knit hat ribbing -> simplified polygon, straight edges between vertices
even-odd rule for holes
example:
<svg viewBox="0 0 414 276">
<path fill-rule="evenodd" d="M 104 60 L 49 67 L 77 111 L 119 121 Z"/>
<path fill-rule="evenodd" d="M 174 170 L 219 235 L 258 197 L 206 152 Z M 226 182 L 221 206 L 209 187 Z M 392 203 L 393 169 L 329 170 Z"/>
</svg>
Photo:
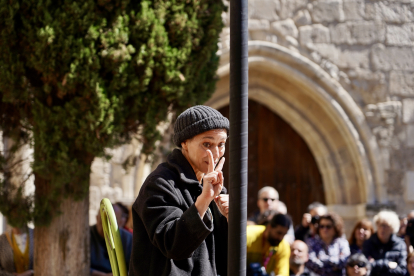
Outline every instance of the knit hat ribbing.
<svg viewBox="0 0 414 276">
<path fill-rule="evenodd" d="M 226 129 L 229 135 L 229 122 L 227 118 L 223 116 L 220 112 L 210 107 L 201 105 L 197 105 L 189 108 L 179 115 L 175 123 L 174 128 L 174 132 L 173 141 L 176 146 L 181 147 L 181 142 L 191 138 L 201 133 L 214 129 Z"/>
</svg>

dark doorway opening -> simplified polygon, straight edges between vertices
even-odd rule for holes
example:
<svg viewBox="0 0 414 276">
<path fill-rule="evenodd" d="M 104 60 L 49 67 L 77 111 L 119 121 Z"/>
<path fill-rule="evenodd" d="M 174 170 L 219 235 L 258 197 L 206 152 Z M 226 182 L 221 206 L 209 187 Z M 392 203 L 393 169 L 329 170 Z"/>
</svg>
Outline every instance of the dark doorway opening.
<svg viewBox="0 0 414 276">
<path fill-rule="evenodd" d="M 273 186 L 279 193 L 280 200 L 285 203 L 295 225 L 300 224 L 303 213 L 306 212 L 307 206 L 314 201 L 318 201 L 325 204 L 324 190 L 321 176 L 314 158 L 306 143 L 292 127 L 280 117 L 264 106 L 254 101 L 249 100 L 249 125 L 248 129 L 249 133 L 248 150 L 248 217 L 252 216 L 257 209 L 257 193 L 259 189 L 265 186 Z M 226 162 L 223 170 L 225 181 L 232 181 L 228 178 L 229 166 L 229 162 Z M 229 119 L 229 105 L 218 110 Z M 228 144 L 225 159 L 229 160 Z"/>
</svg>

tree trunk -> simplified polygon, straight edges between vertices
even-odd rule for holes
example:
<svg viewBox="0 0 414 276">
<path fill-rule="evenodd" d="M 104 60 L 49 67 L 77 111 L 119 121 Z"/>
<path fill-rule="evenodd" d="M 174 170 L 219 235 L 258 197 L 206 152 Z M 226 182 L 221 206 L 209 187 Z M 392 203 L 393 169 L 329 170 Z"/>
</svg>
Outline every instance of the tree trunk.
<svg viewBox="0 0 414 276">
<path fill-rule="evenodd" d="M 62 199 L 60 209 L 62 213 L 54 218 L 48 227 L 36 227 L 35 231 L 34 252 L 34 270 L 36 276 L 55 276 L 59 275 L 66 276 L 85 276 L 90 274 L 90 252 L 89 217 L 89 197 L 87 196 L 83 201 L 75 201 L 70 198 Z"/>
</svg>

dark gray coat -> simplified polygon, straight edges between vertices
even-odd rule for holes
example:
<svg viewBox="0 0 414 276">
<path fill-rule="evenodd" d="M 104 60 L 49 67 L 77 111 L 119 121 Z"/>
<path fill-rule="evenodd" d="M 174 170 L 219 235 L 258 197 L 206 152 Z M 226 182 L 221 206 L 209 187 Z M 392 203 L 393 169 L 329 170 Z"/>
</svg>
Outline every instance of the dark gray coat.
<svg viewBox="0 0 414 276">
<path fill-rule="evenodd" d="M 369 239 L 364 242 L 363 247 L 363 253 L 368 259 L 373 258 L 375 261 L 371 264 L 372 266 L 371 276 L 377 276 L 398 275 L 403 276 L 407 273 L 406 266 L 407 266 L 406 259 L 407 255 L 406 246 L 405 242 L 394 234 L 393 233 L 388 243 L 386 244 L 382 244 L 375 232 Z M 395 269 L 391 269 L 388 264 L 390 262 L 395 262 L 399 265 Z"/>
<path fill-rule="evenodd" d="M 160 164 L 155 171 L 148 176 L 141 189 L 138 197 L 132 207 L 133 221 L 133 246 L 129 272 L 129 276 L 166 275 L 203 275 L 210 276 L 218 274 L 222 276 L 227 274 L 227 234 L 228 228 L 226 218 L 221 215 L 214 201 L 209 205 L 213 216 L 213 222 L 207 214 L 201 219 L 194 204 L 202 189 L 191 166 L 183 155 L 180 150 L 176 149 L 169 156 L 167 162 Z"/>
</svg>

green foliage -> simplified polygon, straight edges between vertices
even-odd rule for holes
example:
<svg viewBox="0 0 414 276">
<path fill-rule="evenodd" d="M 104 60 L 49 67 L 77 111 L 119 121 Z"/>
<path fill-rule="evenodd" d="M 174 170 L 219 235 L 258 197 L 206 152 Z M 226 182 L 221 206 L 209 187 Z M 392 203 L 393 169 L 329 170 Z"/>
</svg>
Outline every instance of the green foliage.
<svg viewBox="0 0 414 276">
<path fill-rule="evenodd" d="M 144 153 L 151 154 L 154 144 L 160 137 L 155 125 L 166 119 L 168 111 L 179 111 L 192 105 L 202 103 L 210 97 L 215 85 L 215 72 L 218 66 L 217 47 L 218 37 L 222 27 L 221 14 L 224 8 L 222 0 L 144 0 L 140 1 L 118 0 L 0 0 L 0 126 L 5 136 L 13 138 L 17 143 L 23 140 L 34 145 L 34 160 L 32 167 L 35 175 L 36 195 L 35 208 L 31 212 L 29 203 L 20 209 L 24 218 L 33 216 L 37 225 L 47 224 L 58 211 L 60 196 L 69 196 L 80 200 L 88 194 L 90 165 L 95 156 L 105 156 L 104 149 L 128 142 L 137 131 L 144 142 Z M 8 176 L 0 183 L 0 201 L 5 202 L 20 200 L 23 205 L 28 199 L 21 196 L 10 199 Z M 9 216 L 8 204 L 4 203 L 0 205 L 0 211 Z"/>
</svg>

